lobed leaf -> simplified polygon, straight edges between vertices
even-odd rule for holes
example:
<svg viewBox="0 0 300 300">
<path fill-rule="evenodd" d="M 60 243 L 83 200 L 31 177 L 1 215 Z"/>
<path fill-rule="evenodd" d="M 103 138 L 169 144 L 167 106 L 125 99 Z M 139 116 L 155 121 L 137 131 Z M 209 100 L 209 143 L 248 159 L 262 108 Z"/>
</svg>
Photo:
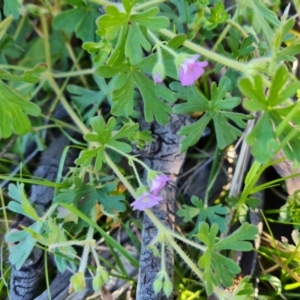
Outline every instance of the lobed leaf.
<svg viewBox="0 0 300 300">
<path fill-rule="evenodd" d="M 212 206 L 205 207 L 202 201 L 196 196 L 192 196 L 191 201 L 194 207 L 184 204 L 182 209 L 178 210 L 177 215 L 184 218 L 183 221 L 188 222 L 192 220 L 195 216 L 199 216 L 197 222 L 195 226 L 197 229 L 200 222 L 206 222 L 207 219 L 210 224 L 217 224 L 221 232 L 226 232 L 227 228 L 228 221 L 224 215 L 228 214 L 230 210 L 228 207 L 224 207 L 220 204 Z"/>
<path fill-rule="evenodd" d="M 16 90 L 8 86 L 0 80 L 0 87 L 1 91 L 0 98 L 0 116 L 1 114 L 0 123 L 0 138 L 7 138 L 11 136 L 13 132 L 19 135 L 23 135 L 30 131 L 31 125 L 30 121 L 27 114 L 35 116 L 39 115 L 41 111 L 39 107 L 35 104 L 28 101 Z"/>
<path fill-rule="evenodd" d="M 196 123 L 183 127 L 178 134 L 187 136 L 182 143 L 181 152 L 186 151 L 191 146 L 197 143 L 197 142 L 201 137 L 204 130 L 208 123 L 212 120 L 214 124 L 216 133 L 218 148 L 223 149 L 241 135 L 241 131 L 230 124 L 227 119 L 233 120 L 238 126 L 242 128 L 246 126 L 244 119 L 249 119 L 249 116 L 226 111 L 233 108 L 240 104 L 240 99 L 236 97 L 229 98 L 225 98 L 227 93 L 230 89 L 230 80 L 226 77 L 222 77 L 218 86 L 214 83 L 212 84 L 211 91 L 211 102 L 199 92 L 195 86 L 186 88 L 181 86 L 179 83 L 173 83 L 169 86 L 177 92 L 177 97 L 187 101 L 186 103 L 178 104 L 174 106 L 174 112 L 180 114 L 196 112 L 205 112 L 203 116 Z"/>
</svg>

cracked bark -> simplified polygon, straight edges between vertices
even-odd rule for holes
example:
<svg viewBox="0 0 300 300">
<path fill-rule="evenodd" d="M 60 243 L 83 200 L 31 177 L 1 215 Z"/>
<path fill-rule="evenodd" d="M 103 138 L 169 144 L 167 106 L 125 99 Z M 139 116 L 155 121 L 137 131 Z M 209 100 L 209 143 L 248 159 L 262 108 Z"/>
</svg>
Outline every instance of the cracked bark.
<svg viewBox="0 0 300 300">
<path fill-rule="evenodd" d="M 161 204 L 156 206 L 151 209 L 155 216 L 168 228 L 174 229 L 174 213 L 175 207 L 176 187 L 177 175 L 179 174 L 185 158 L 185 153 L 180 154 L 180 144 L 181 138 L 177 134 L 180 128 L 188 123 L 187 116 L 172 115 L 168 124 L 164 126 L 154 123 L 152 127 L 153 136 L 157 138 L 148 148 L 141 153 L 146 164 L 152 169 L 163 173 L 172 178 L 160 194 L 164 199 Z M 142 242 L 136 300 L 156 300 L 171 299 L 172 297 L 166 297 L 163 292 L 155 294 L 153 288 L 153 283 L 157 274 L 161 269 L 161 259 L 154 256 L 152 252 L 147 249 L 147 246 L 157 234 L 157 229 L 145 213 L 144 213 L 142 235 Z M 166 246 L 165 253 L 166 270 L 171 280 L 173 279 L 174 263 L 173 251 Z"/>
</svg>

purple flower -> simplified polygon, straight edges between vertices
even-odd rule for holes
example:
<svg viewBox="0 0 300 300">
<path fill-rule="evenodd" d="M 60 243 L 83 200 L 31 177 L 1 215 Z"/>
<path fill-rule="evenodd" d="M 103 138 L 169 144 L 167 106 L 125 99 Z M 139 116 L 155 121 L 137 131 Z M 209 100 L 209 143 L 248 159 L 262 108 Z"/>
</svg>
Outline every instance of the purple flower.
<svg viewBox="0 0 300 300">
<path fill-rule="evenodd" d="M 161 78 L 159 73 L 155 73 L 154 75 L 154 79 L 155 83 L 162 83 L 162 78 Z"/>
<path fill-rule="evenodd" d="M 153 195 L 157 195 L 160 191 L 161 190 L 163 189 L 166 184 L 170 179 L 168 176 L 161 174 L 157 174 L 155 178 L 151 180 L 150 187 L 150 191 Z"/>
<path fill-rule="evenodd" d="M 202 62 L 198 62 L 197 59 L 201 56 L 199 55 L 198 54 L 188 58 L 185 58 L 183 63 L 181 65 L 180 63 L 179 72 L 180 81 L 183 86 L 186 86 L 193 85 L 196 80 L 204 73 L 204 69 L 203 68 L 207 66 L 208 62 L 204 61 Z"/>
<path fill-rule="evenodd" d="M 148 208 L 150 208 L 156 205 L 161 201 L 164 199 L 160 196 L 157 196 L 152 194 L 148 192 L 144 192 L 141 196 L 136 199 L 130 206 L 134 207 L 133 208 L 133 210 L 139 210 L 143 211 Z"/>
<path fill-rule="evenodd" d="M 152 71 L 152 73 L 153 79 L 155 83 L 162 83 L 165 77 L 165 71 L 163 63 L 158 61 L 154 67 Z"/>
</svg>

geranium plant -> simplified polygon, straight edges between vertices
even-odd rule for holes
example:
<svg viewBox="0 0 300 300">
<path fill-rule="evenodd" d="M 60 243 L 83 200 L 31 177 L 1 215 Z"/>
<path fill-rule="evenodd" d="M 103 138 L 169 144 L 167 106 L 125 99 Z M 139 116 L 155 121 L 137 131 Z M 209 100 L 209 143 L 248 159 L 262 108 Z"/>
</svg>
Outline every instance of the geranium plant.
<svg viewBox="0 0 300 300">
<path fill-rule="evenodd" d="M 236 252 L 251 251 L 259 232 L 256 224 L 250 224 L 245 214 L 261 205 L 255 199 L 255 194 L 276 183 L 260 183 L 263 171 L 268 167 L 286 160 L 297 168 L 300 162 L 299 99 L 300 83 L 293 71 L 296 57 L 300 52 L 299 34 L 295 26 L 299 5 L 295 0 L 286 7 L 281 1 L 239 0 L 231 7 L 219 0 L 152 0 L 148 1 L 128 0 L 113 2 L 102 0 L 58 0 L 29 3 L 16 0 L 4 0 L 0 34 L 0 141 L 4 150 L 0 153 L 1 165 L 3 219 L 8 211 L 23 217 L 22 221 L 11 230 L 7 225 L 5 238 L 9 249 L 8 258 L 12 267 L 10 292 L 18 293 L 15 280 L 31 268 L 26 265 L 38 250 L 49 254 L 59 272 L 71 271 L 69 292 L 78 292 L 86 288 L 90 273 L 94 294 L 103 293 L 110 277 L 130 278 L 118 254 L 138 269 L 138 260 L 156 259 L 159 271 L 149 263 L 150 280 L 141 281 L 141 267 L 137 282 L 132 282 L 135 298 L 144 299 L 141 285 L 151 283 L 151 299 L 176 295 L 177 299 L 203 299 L 214 294 L 217 299 L 253 299 L 254 290 L 249 277 L 236 280 L 242 269 L 235 257 Z M 34 141 L 42 151 L 56 133 L 53 127 L 71 142 L 58 156 L 61 160 L 52 171 L 54 157 L 43 161 L 56 176 L 46 180 L 30 176 L 31 166 L 7 175 L 18 162 L 16 157 L 28 152 L 28 142 Z M 215 154 L 203 200 L 195 195 L 187 198 L 180 193 L 185 183 L 180 181 L 184 157 L 189 163 L 199 147 Z M 217 163 L 233 149 L 241 153 L 233 166 L 231 188 L 226 188 L 213 199 L 210 192 L 220 171 Z M 116 226 L 125 232 L 137 248 L 135 257 L 110 234 Z M 43 206 L 43 199 L 35 199 L 35 185 L 56 188 L 49 203 Z M 114 263 L 102 258 L 96 239 L 100 235 L 111 251 Z M 151 233 L 132 234 L 133 227 L 137 233 L 146 222 L 151 222 Z M 67 165 L 68 151 L 77 150 L 72 166 Z M 210 131 L 209 142 L 204 147 L 199 140 Z M 173 251 L 179 260 L 175 259 L 176 272 L 173 277 Z M 34 186 L 29 198 L 25 184 Z M 249 169 L 240 167 L 246 159 L 250 162 Z M 143 224 L 138 210 L 146 216 Z M 161 152 L 159 168 L 155 160 Z M 66 116 L 60 118 L 60 106 Z M 176 142 L 171 128 L 176 128 Z M 181 219 L 177 225 L 174 217 Z"/>
</svg>

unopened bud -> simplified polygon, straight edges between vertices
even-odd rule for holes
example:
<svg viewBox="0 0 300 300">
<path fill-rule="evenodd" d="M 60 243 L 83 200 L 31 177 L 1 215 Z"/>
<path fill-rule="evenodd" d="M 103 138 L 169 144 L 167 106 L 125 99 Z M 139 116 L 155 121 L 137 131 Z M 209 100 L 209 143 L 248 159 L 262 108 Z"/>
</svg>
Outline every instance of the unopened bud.
<svg viewBox="0 0 300 300">
<path fill-rule="evenodd" d="M 154 291 L 156 294 L 160 292 L 163 286 L 163 283 L 161 278 L 156 278 L 153 284 L 153 287 Z"/>
<path fill-rule="evenodd" d="M 78 292 L 82 290 L 86 287 L 86 284 L 84 274 L 83 272 L 77 272 L 79 273 L 75 273 L 70 279 L 70 281 L 75 292 Z"/>
<path fill-rule="evenodd" d="M 171 295 L 173 290 L 173 286 L 171 280 L 169 278 L 165 278 L 165 280 L 163 286 L 163 290 L 166 296 L 169 297 Z"/>
<path fill-rule="evenodd" d="M 165 75 L 165 70 L 164 66 L 162 62 L 157 62 L 152 71 L 152 75 L 155 82 L 156 83 L 162 83 L 163 79 L 164 81 Z"/>
</svg>

